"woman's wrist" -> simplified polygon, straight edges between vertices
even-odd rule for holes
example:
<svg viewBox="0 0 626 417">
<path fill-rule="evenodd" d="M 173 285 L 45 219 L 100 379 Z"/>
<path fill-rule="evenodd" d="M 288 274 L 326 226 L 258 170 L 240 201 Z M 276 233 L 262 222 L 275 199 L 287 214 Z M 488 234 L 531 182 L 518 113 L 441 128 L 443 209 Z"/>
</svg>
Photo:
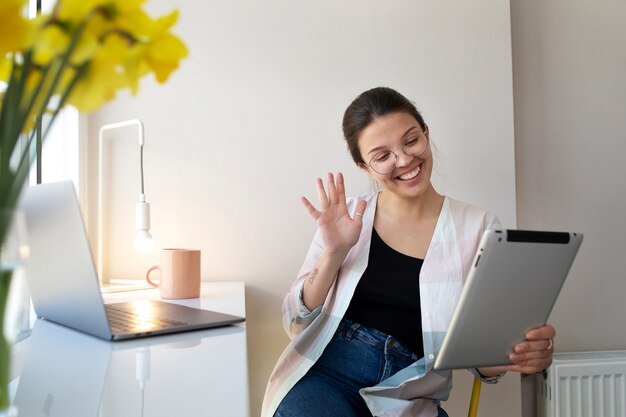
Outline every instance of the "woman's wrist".
<svg viewBox="0 0 626 417">
<path fill-rule="evenodd" d="M 480 375 L 486 378 L 489 378 L 500 377 L 506 373 L 506 367 L 502 366 L 498 366 L 496 367 L 492 367 L 476 368 Z"/>
<path fill-rule="evenodd" d="M 341 249 L 339 248 L 333 249 L 326 247 L 324 247 L 321 254 L 319 262 L 324 262 L 337 263 L 341 265 L 347 256 L 351 248 L 345 249 Z"/>
<path fill-rule="evenodd" d="M 338 274 L 340 268 L 348 253 L 332 252 L 324 250 L 321 255 L 315 267 L 309 273 L 304 282 L 302 292 L 302 299 L 303 303 L 307 309 L 312 310 L 316 308 L 324 302 L 330 288 L 334 282 Z"/>
</svg>

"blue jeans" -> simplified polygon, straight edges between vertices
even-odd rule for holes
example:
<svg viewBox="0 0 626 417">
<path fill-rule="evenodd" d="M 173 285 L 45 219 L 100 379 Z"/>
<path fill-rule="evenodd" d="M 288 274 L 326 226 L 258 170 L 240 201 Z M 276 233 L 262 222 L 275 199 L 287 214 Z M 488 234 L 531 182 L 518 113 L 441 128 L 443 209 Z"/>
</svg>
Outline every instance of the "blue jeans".
<svg viewBox="0 0 626 417">
<path fill-rule="evenodd" d="M 282 401 L 274 415 L 276 417 L 373 417 L 359 393 L 360 388 L 373 386 L 420 359 L 414 353 L 393 337 L 376 330 L 345 319 L 340 322 L 337 331 L 319 359 L 306 374 L 288 393 Z M 444 410 L 439 408 L 439 417 L 448 417 Z"/>
</svg>

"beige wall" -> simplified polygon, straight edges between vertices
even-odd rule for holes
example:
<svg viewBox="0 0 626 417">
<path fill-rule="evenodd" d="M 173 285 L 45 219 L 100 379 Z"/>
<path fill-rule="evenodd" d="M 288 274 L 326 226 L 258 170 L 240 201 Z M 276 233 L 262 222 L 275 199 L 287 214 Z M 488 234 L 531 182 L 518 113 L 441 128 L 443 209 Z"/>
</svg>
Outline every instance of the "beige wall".
<svg viewBox="0 0 626 417">
<path fill-rule="evenodd" d="M 514 164 L 512 75 L 509 4 L 506 0 L 382 1 L 370 0 L 294 2 L 290 0 L 238 1 L 222 2 L 165 0 L 149 4 L 156 11 L 165 12 L 180 2 L 181 16 L 178 32 L 187 41 L 191 54 L 167 85 L 161 87 L 148 80 L 137 98 L 124 95 L 89 118 L 90 231 L 96 231 L 97 133 L 101 125 L 137 117 L 144 121 L 146 130 L 145 166 L 147 199 L 152 205 L 153 233 L 159 247 L 183 246 L 201 248 L 204 280 L 245 280 L 247 289 L 247 327 L 253 416 L 257 415 L 266 380 L 287 339 L 280 324 L 281 301 L 301 264 L 315 227 L 298 200 L 300 195 L 315 196 L 314 178 L 330 170 L 344 170 L 349 194 L 369 192 L 369 181 L 352 165 L 340 134 L 343 109 L 361 91 L 379 85 L 393 86 L 414 100 L 423 111 L 439 151 L 436 185 L 442 192 L 496 211 L 507 227 L 515 226 L 516 214 Z M 158 252 L 138 256 L 131 247 L 135 198 L 139 185 L 135 134 L 119 132 L 107 152 L 105 263 L 108 277 L 141 277 L 145 268 L 158 261 Z M 519 409 L 519 379 L 510 376 L 501 386 L 484 388 L 485 415 L 510 415 L 509 408 Z M 453 399 L 446 406 L 454 415 L 466 412 L 471 381 L 467 372 L 458 375 Z"/>
<path fill-rule="evenodd" d="M 551 0 L 515 0 L 512 5 L 516 154 L 516 172 L 518 223 L 520 227 L 572 230 L 584 233 L 585 238 L 578 257 L 554 309 L 551 319 L 558 328 L 558 351 L 573 350 L 623 349 L 626 345 L 626 310 L 623 298 L 626 288 L 626 168 L 624 161 L 626 153 L 626 42 L 626 3 L 618 1 Z"/>
<path fill-rule="evenodd" d="M 550 319 L 557 329 L 556 350 L 563 351 L 608 350 L 623 349 L 626 345 L 626 309 L 624 302 L 626 291 L 626 167 L 623 160 L 626 153 L 626 24 L 626 3 L 618 0 L 513 0 L 511 4 L 513 51 L 516 175 L 518 225 L 523 228 L 572 230 L 584 233 L 585 238 L 577 259 L 559 297 Z M 528 397 L 525 409 L 532 409 L 532 398 Z"/>
</svg>

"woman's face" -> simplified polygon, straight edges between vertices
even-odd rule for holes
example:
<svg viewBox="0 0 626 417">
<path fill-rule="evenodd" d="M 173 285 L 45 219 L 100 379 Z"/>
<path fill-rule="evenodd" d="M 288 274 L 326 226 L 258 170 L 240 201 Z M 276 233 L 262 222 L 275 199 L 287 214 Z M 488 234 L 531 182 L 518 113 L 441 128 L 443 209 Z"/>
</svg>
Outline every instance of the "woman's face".
<svg viewBox="0 0 626 417">
<path fill-rule="evenodd" d="M 429 142 L 425 150 L 418 156 L 411 156 L 402 151 L 402 146 L 408 149 L 413 140 L 429 140 L 427 131 L 423 131 L 417 120 L 411 115 L 405 112 L 393 112 L 377 118 L 361 132 L 358 141 L 361 155 L 366 164 L 371 164 L 372 159 L 382 152 L 391 151 L 396 155 L 396 161 L 395 168 L 389 174 L 381 174 L 369 167 L 360 164 L 360 168 L 364 170 L 386 190 L 390 191 L 399 196 L 408 198 L 422 195 L 429 189 L 433 163 L 431 150 Z M 388 156 L 393 159 L 393 155 Z"/>
</svg>

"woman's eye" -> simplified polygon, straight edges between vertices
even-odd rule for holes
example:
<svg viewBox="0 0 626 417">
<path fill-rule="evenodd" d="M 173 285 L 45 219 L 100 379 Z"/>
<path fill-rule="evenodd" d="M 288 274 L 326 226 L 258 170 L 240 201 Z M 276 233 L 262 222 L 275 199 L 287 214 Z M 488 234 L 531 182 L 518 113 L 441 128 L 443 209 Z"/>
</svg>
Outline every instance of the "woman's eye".
<svg viewBox="0 0 626 417">
<path fill-rule="evenodd" d="M 405 144 L 406 147 L 410 147 L 416 145 L 418 142 L 418 138 L 414 138 L 407 140 L 407 142 Z"/>
<path fill-rule="evenodd" d="M 382 162 L 386 160 L 390 157 L 390 153 L 388 152 L 384 153 L 381 153 L 375 156 L 374 159 L 377 162 Z"/>
</svg>

